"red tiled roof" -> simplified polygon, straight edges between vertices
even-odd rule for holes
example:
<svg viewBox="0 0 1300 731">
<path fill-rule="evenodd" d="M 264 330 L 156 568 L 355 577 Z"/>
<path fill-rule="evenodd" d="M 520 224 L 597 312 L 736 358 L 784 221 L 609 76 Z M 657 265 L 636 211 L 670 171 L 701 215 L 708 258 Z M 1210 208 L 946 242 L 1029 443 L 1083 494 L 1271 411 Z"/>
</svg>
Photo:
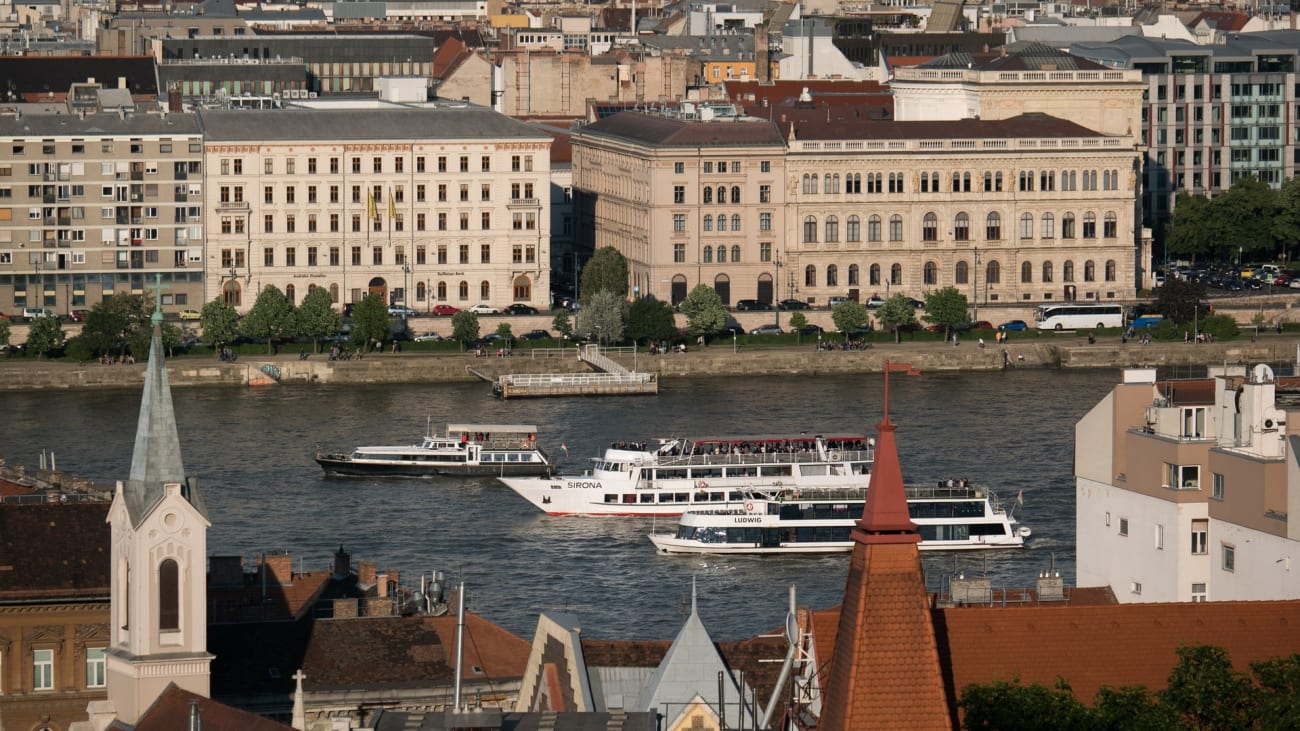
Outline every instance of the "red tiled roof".
<svg viewBox="0 0 1300 731">
<path fill-rule="evenodd" d="M 109 502 L 68 502 L 70 503 L 0 504 L 0 601 L 65 598 L 106 598 L 110 592 L 110 527 L 106 522 Z M 69 536 L 77 536 L 79 540 L 69 540 Z"/>
<path fill-rule="evenodd" d="M 208 586 L 208 602 L 215 609 L 212 622 L 238 622 L 282 620 L 299 618 L 313 605 L 331 578 L 331 574 L 326 571 L 292 573 L 292 584 L 281 584 L 271 581 L 264 587 L 259 578 L 260 574 L 247 574 L 242 587 L 226 587 Z"/>
<path fill-rule="evenodd" d="M 182 689 L 171 683 L 155 701 L 139 720 L 132 731 L 174 731 L 190 728 L 189 722 L 192 706 L 197 705 L 203 731 L 291 731 L 292 727 L 249 712 L 225 705 Z"/>
<path fill-rule="evenodd" d="M 1246 14 L 1226 11 L 1203 11 L 1186 25 L 1193 27 L 1206 23 L 1212 24 L 1218 31 L 1241 31 L 1250 20 L 1250 16 Z"/>
<path fill-rule="evenodd" d="M 448 37 L 436 50 L 432 59 L 431 74 L 432 79 L 446 79 L 466 60 L 473 55 L 473 51 L 468 48 L 465 44 L 455 37 Z"/>
</svg>

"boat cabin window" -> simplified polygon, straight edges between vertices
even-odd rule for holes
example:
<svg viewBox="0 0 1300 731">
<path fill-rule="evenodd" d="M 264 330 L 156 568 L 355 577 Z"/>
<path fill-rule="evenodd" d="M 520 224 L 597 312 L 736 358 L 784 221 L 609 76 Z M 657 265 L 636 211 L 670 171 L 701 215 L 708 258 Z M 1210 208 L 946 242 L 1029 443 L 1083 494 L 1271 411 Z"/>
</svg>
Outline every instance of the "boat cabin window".
<svg viewBox="0 0 1300 731">
<path fill-rule="evenodd" d="M 655 494 L 651 493 L 640 494 L 640 502 L 644 504 L 647 503 L 654 503 L 655 499 Z"/>
<path fill-rule="evenodd" d="M 688 475 L 686 469 L 659 469 L 652 472 L 652 479 L 668 480 L 671 479 L 686 479 Z"/>
<path fill-rule="evenodd" d="M 824 476 L 829 474 L 828 465 L 826 464 L 800 464 L 800 472 L 802 476 Z"/>
<path fill-rule="evenodd" d="M 787 477 L 792 475 L 792 466 L 788 464 L 779 464 L 775 465 L 763 465 L 760 473 L 764 476 L 778 477 L 783 476 Z"/>
<path fill-rule="evenodd" d="M 729 477 L 756 477 L 758 473 L 758 470 L 756 466 L 750 466 L 738 466 L 728 467 L 725 474 Z"/>
<path fill-rule="evenodd" d="M 720 467 L 707 468 L 703 467 L 696 467 L 691 472 L 691 477 L 695 479 L 712 478 L 718 478 L 722 476 L 722 468 Z"/>
<path fill-rule="evenodd" d="M 677 493 L 673 493 L 673 501 L 679 503 L 690 502 L 690 493 L 686 492 L 679 492 Z"/>
<path fill-rule="evenodd" d="M 727 495 L 727 501 L 741 501 L 745 499 L 744 492 L 732 490 Z"/>
</svg>

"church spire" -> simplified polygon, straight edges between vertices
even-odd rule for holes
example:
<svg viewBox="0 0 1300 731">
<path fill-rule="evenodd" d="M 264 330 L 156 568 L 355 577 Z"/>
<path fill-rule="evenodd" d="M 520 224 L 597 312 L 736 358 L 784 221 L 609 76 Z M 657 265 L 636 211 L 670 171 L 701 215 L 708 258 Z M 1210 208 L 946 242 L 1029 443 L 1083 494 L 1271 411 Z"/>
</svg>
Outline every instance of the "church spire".
<svg viewBox="0 0 1300 731">
<path fill-rule="evenodd" d="M 862 516 L 852 531 L 853 550 L 818 727 L 820 731 L 867 731 L 871 729 L 949 729 L 953 728 L 918 550 L 920 536 L 910 518 L 894 434 L 896 428 L 888 415 L 888 380 L 891 370 L 917 375 L 908 365 L 885 363 L 885 409 L 878 430 L 875 460 Z"/>
</svg>

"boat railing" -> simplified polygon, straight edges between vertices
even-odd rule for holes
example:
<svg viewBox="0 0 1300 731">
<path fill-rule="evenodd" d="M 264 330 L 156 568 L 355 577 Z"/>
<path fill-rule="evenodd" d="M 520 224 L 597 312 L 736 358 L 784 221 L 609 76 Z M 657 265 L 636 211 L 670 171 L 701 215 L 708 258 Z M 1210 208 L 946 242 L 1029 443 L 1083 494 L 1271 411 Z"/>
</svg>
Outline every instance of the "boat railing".
<svg viewBox="0 0 1300 731">
<path fill-rule="evenodd" d="M 665 467 L 744 465 L 755 464 L 812 463 L 827 461 L 827 457 L 834 462 L 847 461 L 858 462 L 874 460 L 874 454 L 872 449 L 854 450 L 830 449 L 826 458 L 814 451 L 804 452 L 753 452 L 717 454 L 661 455 L 658 460 L 658 466 Z"/>
</svg>

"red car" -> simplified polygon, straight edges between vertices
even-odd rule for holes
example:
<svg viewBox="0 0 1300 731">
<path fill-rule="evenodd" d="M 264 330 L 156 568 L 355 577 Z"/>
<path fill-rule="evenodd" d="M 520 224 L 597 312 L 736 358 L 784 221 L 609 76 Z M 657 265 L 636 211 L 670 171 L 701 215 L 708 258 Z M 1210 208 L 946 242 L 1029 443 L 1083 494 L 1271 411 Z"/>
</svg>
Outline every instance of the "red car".
<svg viewBox="0 0 1300 731">
<path fill-rule="evenodd" d="M 432 307 L 432 314 L 436 316 L 450 316 L 455 314 L 461 310 L 459 308 L 445 304 L 440 304 Z"/>
<path fill-rule="evenodd" d="M 69 314 L 69 320 L 73 322 L 83 322 L 89 314 L 89 310 L 83 309 L 74 309 Z"/>
</svg>

